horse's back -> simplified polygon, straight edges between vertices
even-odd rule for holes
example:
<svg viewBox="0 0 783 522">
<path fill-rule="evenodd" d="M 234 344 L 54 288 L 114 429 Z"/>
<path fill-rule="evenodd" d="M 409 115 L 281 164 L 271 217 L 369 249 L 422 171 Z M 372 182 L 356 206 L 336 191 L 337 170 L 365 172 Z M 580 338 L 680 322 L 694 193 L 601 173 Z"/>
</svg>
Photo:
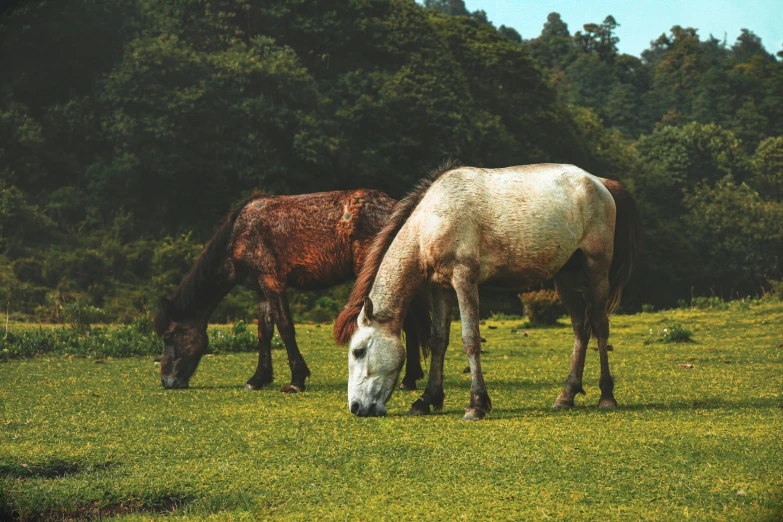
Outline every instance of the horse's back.
<svg viewBox="0 0 783 522">
<path fill-rule="evenodd" d="M 608 248 L 595 239 L 611 235 L 614 225 L 614 201 L 600 179 L 572 165 L 543 164 L 497 169 L 458 168 L 445 174 L 435 181 L 412 216 L 412 226 L 419 228 L 422 248 L 436 267 L 457 263 L 471 263 L 477 266 L 480 280 L 507 280 L 521 286 L 537 283 L 551 277 L 564 265 L 577 249 Z"/>
<path fill-rule="evenodd" d="M 354 275 L 356 250 L 354 243 L 364 240 L 368 243 L 394 208 L 395 201 L 382 192 L 368 189 L 307 194 L 260 197 L 248 203 L 238 215 L 234 228 L 232 258 L 241 271 L 248 273 L 259 272 L 265 274 L 265 284 L 280 289 L 287 285 L 303 289 L 325 288 L 345 281 Z M 247 281 L 252 286 L 254 281 Z"/>
</svg>

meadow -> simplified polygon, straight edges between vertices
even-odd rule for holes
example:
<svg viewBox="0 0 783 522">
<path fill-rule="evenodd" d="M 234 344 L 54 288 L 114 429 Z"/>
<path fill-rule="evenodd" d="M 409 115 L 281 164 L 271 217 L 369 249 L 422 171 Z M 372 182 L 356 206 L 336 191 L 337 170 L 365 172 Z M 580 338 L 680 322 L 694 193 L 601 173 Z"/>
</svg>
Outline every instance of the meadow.
<svg viewBox="0 0 783 522">
<path fill-rule="evenodd" d="M 613 317 L 610 358 L 619 410 L 598 411 L 598 355 L 589 350 L 585 378 L 586 394 L 572 411 L 550 410 L 566 376 L 572 343 L 570 327 L 526 328 L 517 320 L 489 320 L 483 325 L 485 378 L 495 409 L 483 422 L 460 421 L 468 396 L 469 376 L 456 322 L 446 360 L 445 411 L 416 419 L 405 415 L 416 392 L 395 392 L 385 418 L 356 418 L 346 409 L 346 351 L 332 345 L 329 325 L 298 325 L 299 344 L 313 373 L 304 393 L 289 396 L 277 390 L 289 377 L 284 350 L 274 350 L 275 386 L 252 393 L 241 389 L 255 367 L 255 353 L 233 353 L 205 356 L 188 390 L 163 390 L 153 356 L 99 359 L 60 354 L 0 361 L 0 519 L 45 520 L 118 516 L 137 521 L 166 516 L 200 520 L 312 519 L 537 520 L 780 520 L 783 509 L 783 303 L 766 303 L 705 310 L 680 310 Z M 694 342 L 663 342 L 673 326 L 689 329 Z"/>
</svg>

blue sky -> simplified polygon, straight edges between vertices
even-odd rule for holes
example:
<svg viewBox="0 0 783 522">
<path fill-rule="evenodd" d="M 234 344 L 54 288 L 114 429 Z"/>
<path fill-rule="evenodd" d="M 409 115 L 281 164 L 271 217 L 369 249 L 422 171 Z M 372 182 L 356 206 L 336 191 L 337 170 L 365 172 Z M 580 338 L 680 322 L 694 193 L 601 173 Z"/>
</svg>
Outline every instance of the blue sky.
<svg viewBox="0 0 783 522">
<path fill-rule="evenodd" d="M 537 1 L 503 0 L 465 0 L 466 7 L 471 11 L 483 9 L 496 26 L 505 25 L 515 28 L 526 39 L 539 35 L 548 14 L 554 11 L 560 13 L 572 33 L 582 29 L 583 24 L 592 22 L 599 23 L 609 14 L 613 15 L 620 25 L 616 31 L 620 41 L 617 48 L 622 52 L 638 56 L 655 39 L 675 25 L 696 28 L 701 39 L 707 39 L 710 34 L 722 40 L 725 35 L 730 46 L 736 40 L 741 28 L 749 29 L 759 36 L 768 52 L 774 54 L 781 50 L 783 42 L 783 0 L 691 0 L 683 1 L 661 0 L 644 0 L 630 1 L 614 0 L 592 1 L 568 0 Z"/>
</svg>

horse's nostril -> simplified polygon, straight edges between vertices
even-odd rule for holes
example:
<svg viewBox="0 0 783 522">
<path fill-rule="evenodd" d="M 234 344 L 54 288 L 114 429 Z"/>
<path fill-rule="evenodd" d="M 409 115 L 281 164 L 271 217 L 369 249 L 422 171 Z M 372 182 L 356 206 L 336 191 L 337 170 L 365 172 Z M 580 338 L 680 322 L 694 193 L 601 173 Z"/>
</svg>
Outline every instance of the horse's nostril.
<svg viewBox="0 0 783 522">
<path fill-rule="evenodd" d="M 359 403 L 357 402 L 353 402 L 351 405 L 350 410 L 352 414 L 357 415 L 359 415 L 358 414 L 360 407 Z"/>
</svg>

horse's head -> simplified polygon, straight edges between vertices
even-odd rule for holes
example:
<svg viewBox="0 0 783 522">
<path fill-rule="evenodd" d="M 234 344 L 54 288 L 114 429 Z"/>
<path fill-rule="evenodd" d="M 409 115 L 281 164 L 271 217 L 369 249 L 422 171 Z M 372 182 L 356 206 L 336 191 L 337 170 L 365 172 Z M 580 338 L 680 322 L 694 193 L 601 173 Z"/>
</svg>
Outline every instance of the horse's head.
<svg viewBox="0 0 783 522">
<path fill-rule="evenodd" d="M 348 403 L 351 412 L 359 416 L 381 416 L 387 414 L 385 405 L 395 388 L 400 372 L 405 360 L 405 350 L 398 334 L 396 335 L 387 328 L 388 323 L 379 322 L 374 318 L 372 301 L 367 297 L 358 319 L 358 328 L 351 338 L 348 357 L 349 376 L 348 389 Z"/>
<path fill-rule="evenodd" d="M 188 388 L 189 379 L 195 371 L 208 346 L 208 339 L 205 322 L 195 319 L 179 319 L 174 316 L 171 301 L 163 300 L 154 322 L 155 332 L 162 338 L 164 343 L 162 357 L 160 362 L 161 382 L 164 388 Z"/>
</svg>

